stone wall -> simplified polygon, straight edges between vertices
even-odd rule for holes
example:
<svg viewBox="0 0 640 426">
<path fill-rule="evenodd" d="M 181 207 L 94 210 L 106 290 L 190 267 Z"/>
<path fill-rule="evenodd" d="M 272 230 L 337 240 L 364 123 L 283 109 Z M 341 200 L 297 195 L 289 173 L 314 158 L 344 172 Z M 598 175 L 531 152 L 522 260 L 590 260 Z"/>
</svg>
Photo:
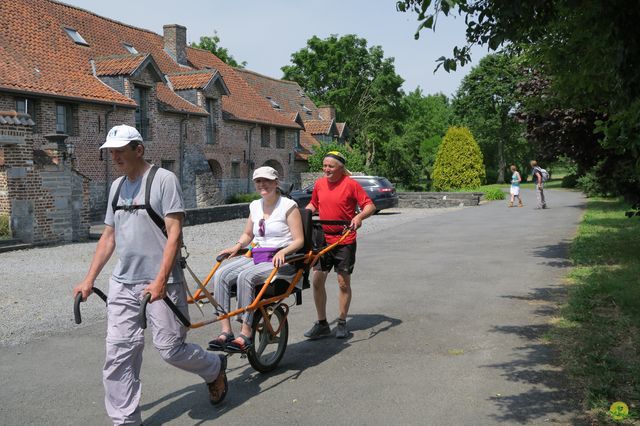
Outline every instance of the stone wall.
<svg viewBox="0 0 640 426">
<path fill-rule="evenodd" d="M 185 226 L 189 226 L 207 223 L 216 222 L 240 218 L 247 218 L 249 215 L 249 203 L 240 203 L 238 204 L 234 204 L 215 206 L 206 208 L 188 209 L 187 210 L 185 221 Z"/>
<path fill-rule="evenodd" d="M 89 231 L 89 179 L 72 169 L 71 160 L 65 155 L 50 147 L 42 146 L 52 153 L 51 157 L 42 150 L 34 151 L 34 141 L 31 131 L 31 126 L 13 125 L 0 125 L 0 136 L 10 135 L 16 141 L 0 143 L 4 164 L 2 168 L 3 182 L 0 178 L 0 191 L 6 191 L 9 202 L 8 208 L 2 202 L 2 211 L 10 214 L 12 236 L 24 242 L 38 244 L 80 240 L 88 237 Z"/>
<path fill-rule="evenodd" d="M 399 200 L 398 208 L 433 208 L 450 207 L 477 206 L 484 193 L 449 192 L 398 192 Z"/>
</svg>

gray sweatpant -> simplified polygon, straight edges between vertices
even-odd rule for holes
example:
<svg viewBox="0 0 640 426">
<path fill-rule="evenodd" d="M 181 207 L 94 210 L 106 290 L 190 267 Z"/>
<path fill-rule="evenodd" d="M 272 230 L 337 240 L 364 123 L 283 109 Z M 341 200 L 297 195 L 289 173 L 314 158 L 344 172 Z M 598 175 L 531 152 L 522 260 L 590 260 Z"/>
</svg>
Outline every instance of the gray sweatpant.
<svg viewBox="0 0 640 426">
<path fill-rule="evenodd" d="M 536 189 L 537 207 L 540 208 L 546 208 L 546 203 L 545 199 L 543 186 L 537 186 L 536 184 Z"/>
<path fill-rule="evenodd" d="M 141 424 L 141 415 L 139 405 L 141 393 L 140 374 L 144 344 L 144 330 L 140 328 L 138 317 L 142 292 L 148 284 L 124 284 L 111 279 L 107 304 L 108 322 L 106 344 L 106 359 L 103 371 L 103 379 L 106 409 L 114 424 Z M 206 351 L 199 346 L 185 342 L 186 330 L 163 301 L 157 301 L 147 306 L 147 322 L 151 328 L 154 346 L 166 362 L 183 370 L 199 375 L 207 383 L 213 382 L 219 373 L 220 365 L 219 357 Z M 167 295 L 188 318 L 188 312 L 186 298 L 186 292 L 182 283 L 167 284 Z"/>
<path fill-rule="evenodd" d="M 255 298 L 254 291 L 255 286 L 263 284 L 270 274 L 273 269 L 273 264 L 269 262 L 254 264 L 253 259 L 242 256 L 223 263 L 213 277 L 214 293 L 214 297 L 222 306 L 226 312 L 230 312 L 230 289 L 237 283 L 237 305 L 239 309 L 252 303 Z M 295 268 L 291 265 L 287 265 L 281 266 L 275 278 L 291 279 L 295 274 Z M 253 317 L 253 312 L 244 312 L 241 318 L 243 322 L 250 324 Z"/>
</svg>

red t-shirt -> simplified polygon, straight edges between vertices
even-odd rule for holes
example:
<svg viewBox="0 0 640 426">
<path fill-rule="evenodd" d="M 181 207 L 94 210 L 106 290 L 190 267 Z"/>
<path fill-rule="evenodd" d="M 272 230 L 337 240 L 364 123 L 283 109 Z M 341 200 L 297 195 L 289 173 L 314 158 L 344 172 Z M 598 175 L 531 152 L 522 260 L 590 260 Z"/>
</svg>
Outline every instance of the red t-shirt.
<svg viewBox="0 0 640 426">
<path fill-rule="evenodd" d="M 337 182 L 331 182 L 325 177 L 318 179 L 315 184 L 312 195 L 311 204 L 315 207 L 319 214 L 320 220 L 340 220 L 351 221 L 356 214 L 356 207 L 359 206 L 362 210 L 366 206 L 373 203 L 361 185 L 351 178 L 345 176 Z M 339 240 L 343 229 L 343 225 L 323 225 L 327 243 L 332 244 Z M 343 245 L 350 244 L 356 241 L 356 232 L 352 231 L 350 235 L 342 242 Z"/>
</svg>

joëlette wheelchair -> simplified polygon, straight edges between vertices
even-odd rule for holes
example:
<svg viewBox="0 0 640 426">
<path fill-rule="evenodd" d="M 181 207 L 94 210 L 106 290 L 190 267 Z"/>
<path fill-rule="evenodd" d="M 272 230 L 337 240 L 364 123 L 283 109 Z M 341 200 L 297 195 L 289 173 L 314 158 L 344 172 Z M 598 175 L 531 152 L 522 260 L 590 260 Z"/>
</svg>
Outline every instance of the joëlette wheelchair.
<svg viewBox="0 0 640 426">
<path fill-rule="evenodd" d="M 313 220 L 311 212 L 306 209 L 299 209 L 302 219 L 304 238 L 304 246 L 299 252 L 285 256 L 285 263 L 294 265 L 296 273 L 290 281 L 276 277 L 279 268 L 275 267 L 263 284 L 255 287 L 255 300 L 249 305 L 226 313 L 221 305 L 217 302 L 206 286 L 228 255 L 220 255 L 204 281 L 200 281 L 186 262 L 188 255 L 181 257 L 181 266 L 187 270 L 197 285 L 196 291 L 188 296 L 188 303 L 197 305 L 199 309 L 207 303 L 214 308 L 215 317 L 192 323 L 167 296 L 163 299 L 181 323 L 189 329 L 195 329 L 240 315 L 245 312 L 254 312 L 252 326 L 251 339 L 253 343 L 242 356 L 246 356 L 254 369 L 262 373 L 270 372 L 276 368 L 285 353 L 288 341 L 288 314 L 291 306 L 302 304 L 302 290 L 310 287 L 309 276 L 311 268 L 326 253 L 332 250 L 343 241 L 351 233 L 349 221 Z M 343 225 L 343 230 L 338 241 L 329 245 L 325 243 L 321 225 Z M 146 308 L 151 296 L 146 294 L 141 303 L 139 318 L 142 329 L 146 327 Z M 82 295 L 78 294 L 75 300 L 74 309 L 76 324 L 81 323 L 80 304 Z M 93 291 L 106 302 L 103 292 L 94 287 Z M 249 249 L 242 249 L 238 255 L 250 255 Z M 288 297 L 295 297 L 295 301 L 290 306 L 287 302 Z"/>
</svg>

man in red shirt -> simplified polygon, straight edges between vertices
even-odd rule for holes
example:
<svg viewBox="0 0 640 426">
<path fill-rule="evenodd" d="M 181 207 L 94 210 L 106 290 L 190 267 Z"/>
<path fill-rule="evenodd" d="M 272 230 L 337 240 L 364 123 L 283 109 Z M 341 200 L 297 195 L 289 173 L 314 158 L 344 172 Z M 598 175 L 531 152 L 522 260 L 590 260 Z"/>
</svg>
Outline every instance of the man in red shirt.
<svg viewBox="0 0 640 426">
<path fill-rule="evenodd" d="M 351 300 L 351 292 L 350 279 L 354 268 L 356 256 L 356 230 L 362 225 L 362 221 L 373 214 L 377 209 L 360 184 L 349 177 L 350 173 L 345 167 L 345 158 L 338 151 L 330 151 L 323 160 L 323 171 L 325 176 L 316 181 L 313 192 L 311 202 L 305 207 L 313 212 L 318 212 L 321 220 L 336 220 L 349 221 L 353 231 L 341 244 L 328 253 L 324 255 L 314 267 L 313 284 L 314 301 L 316 306 L 318 320 L 305 335 L 308 339 L 316 339 L 330 335 L 331 331 L 326 318 L 326 304 L 327 298 L 325 284 L 327 276 L 332 268 L 337 272 L 339 288 L 339 306 L 340 314 L 336 330 L 336 338 L 346 338 L 349 334 L 345 324 Z M 343 227 L 339 225 L 322 225 L 328 245 L 339 240 Z M 360 213 L 356 214 L 356 207 L 360 207 Z"/>
</svg>

